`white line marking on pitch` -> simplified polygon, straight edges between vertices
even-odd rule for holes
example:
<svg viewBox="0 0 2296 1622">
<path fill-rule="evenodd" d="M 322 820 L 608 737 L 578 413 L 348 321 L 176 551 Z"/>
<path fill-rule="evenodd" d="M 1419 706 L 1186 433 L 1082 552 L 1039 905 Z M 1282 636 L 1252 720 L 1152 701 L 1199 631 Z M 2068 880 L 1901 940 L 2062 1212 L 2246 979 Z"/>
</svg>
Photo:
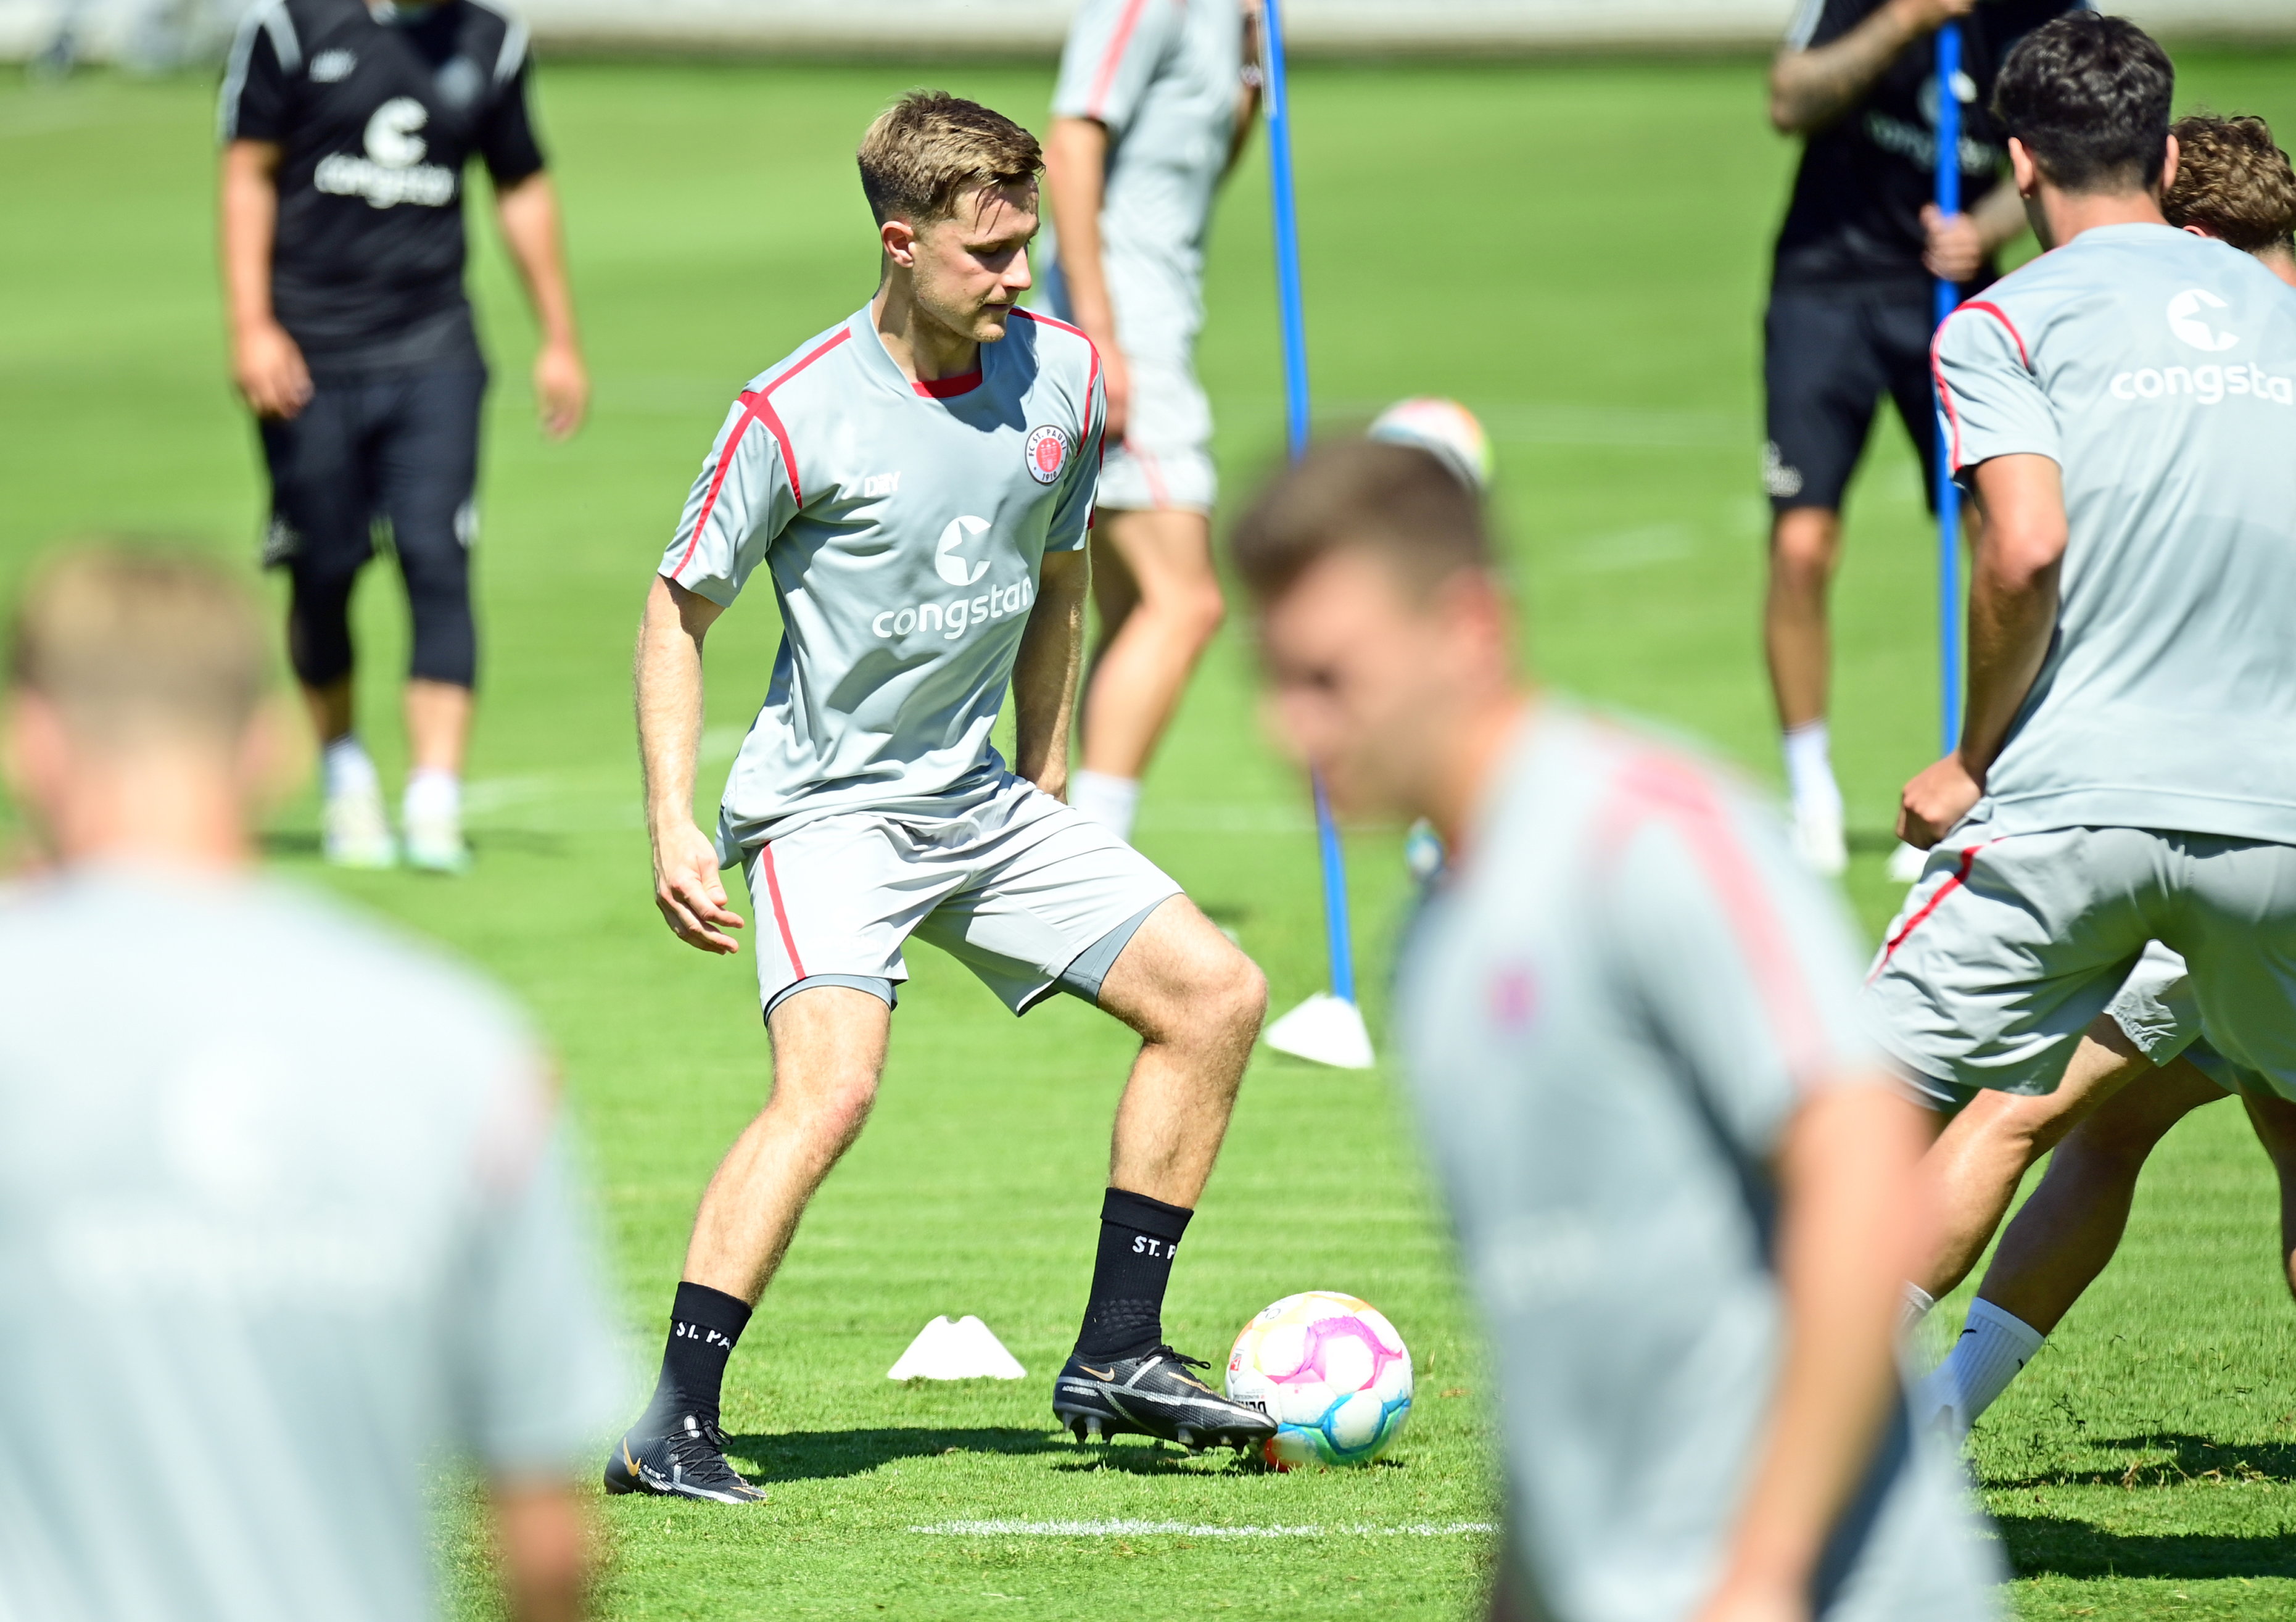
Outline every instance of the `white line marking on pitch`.
<svg viewBox="0 0 2296 1622">
<path fill-rule="evenodd" d="M 1134 1520 L 1029 1521 L 1013 1520 L 986 1520 L 912 1526 L 909 1532 L 929 1536 L 1087 1537 L 1165 1536 L 1257 1538 L 1356 1536 L 1447 1536 L 1496 1533 L 1497 1526 L 1485 1521 L 1394 1526 L 1360 1525 L 1328 1528 L 1317 1526 L 1230 1526 Z"/>
</svg>

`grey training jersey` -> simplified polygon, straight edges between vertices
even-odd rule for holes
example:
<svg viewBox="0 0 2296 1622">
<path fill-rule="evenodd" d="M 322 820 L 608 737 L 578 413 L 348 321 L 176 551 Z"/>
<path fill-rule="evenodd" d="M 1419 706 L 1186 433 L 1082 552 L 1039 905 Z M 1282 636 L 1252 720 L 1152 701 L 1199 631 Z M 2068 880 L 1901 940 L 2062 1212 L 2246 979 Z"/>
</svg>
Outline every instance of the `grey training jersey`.
<svg viewBox="0 0 2296 1622">
<path fill-rule="evenodd" d="M 865 307 L 756 378 L 733 407 L 694 484 L 659 573 L 722 606 L 731 604 L 760 563 L 767 568 L 784 628 L 768 692 L 728 777 L 720 817 L 725 856 L 824 814 L 857 808 L 947 812 L 951 799 L 994 790 L 1004 768 L 988 741 L 1007 689 L 1046 553 L 1078 550 L 1087 538 L 1104 414 L 1097 351 L 1077 329 L 1032 312 L 1014 311 L 1003 340 L 981 346 L 980 372 L 929 384 L 912 383 L 884 348 Z"/>
<path fill-rule="evenodd" d="M 1779 1372 L 1783 1313 L 1768 1241 L 1772 1159 L 1791 1115 L 1813 1089 L 1850 1084 L 1876 1065 L 1861 1029 L 1856 947 L 1835 899 L 1796 861 L 1771 816 L 1709 767 L 1630 732 L 1549 705 L 1529 724 L 1484 808 L 1470 852 L 1418 920 L 1402 966 L 1400 1007 L 1409 1069 L 1476 1290 L 1495 1340 L 1512 1547 L 1541 1613 L 1565 1622 L 1675 1622 L 1693 1613 L 1715 1581 Z M 1990 1617 L 1993 1569 L 1946 1460 L 1898 1423 L 1839 1534 L 1820 1585 L 1820 1616 L 1866 1622 Z"/>
<path fill-rule="evenodd" d="M 1185 355 L 1201 325 L 1204 251 L 1213 202 L 1232 146 L 1242 66 L 1242 16 L 1237 0 L 1083 0 L 1068 36 L 1053 104 L 1054 116 L 1095 119 L 1109 131 L 1109 155 L 1101 225 L 1104 270 L 1127 356 L 1175 348 Z"/>
<path fill-rule="evenodd" d="M 2296 295 L 2248 254 L 2165 225 L 2124 225 L 2088 230 L 1996 284 L 1948 319 L 1935 347 L 1956 470 L 2013 453 L 2046 455 L 2062 468 L 2070 528 L 2054 643 L 1988 782 L 1989 805 L 1975 814 L 2012 833 L 2074 826 L 2136 827 L 2296 843 Z"/>
<path fill-rule="evenodd" d="M 0 1616 L 64 1622 L 124 1618 L 246 1622 L 417 1622 L 433 1610 L 430 1513 L 444 1470 L 458 1454 L 487 1472 L 548 1477 L 587 1469 L 622 1388 L 533 1043 L 498 999 L 464 973 L 271 882 L 119 867 L 86 870 L 0 894 L 0 1426 L 19 1462 L 0 1476 Z"/>
</svg>

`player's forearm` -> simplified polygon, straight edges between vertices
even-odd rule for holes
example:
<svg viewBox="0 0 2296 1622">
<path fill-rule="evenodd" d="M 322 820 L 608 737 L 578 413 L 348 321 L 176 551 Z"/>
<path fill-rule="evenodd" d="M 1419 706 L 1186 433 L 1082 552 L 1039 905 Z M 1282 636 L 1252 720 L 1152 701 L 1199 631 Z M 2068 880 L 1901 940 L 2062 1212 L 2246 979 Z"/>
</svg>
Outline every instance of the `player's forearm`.
<svg viewBox="0 0 2296 1622">
<path fill-rule="evenodd" d="M 1052 794 L 1064 794 L 1068 772 L 1069 735 L 1078 685 L 1089 569 L 1086 552 L 1047 555 L 1041 568 L 1037 597 L 1022 635 L 1013 673 L 1016 773 Z"/>
<path fill-rule="evenodd" d="M 1770 78 L 1770 119 L 1782 133 L 1808 135 L 1834 121 L 1858 101 L 1906 45 L 1938 26 L 1943 15 L 1932 0 L 1892 0 L 1843 37 L 1823 46 L 1784 53 L 1774 62 Z"/>
<path fill-rule="evenodd" d="M 504 1609 L 512 1622 L 570 1622 L 585 1614 L 590 1572 L 588 1516 L 574 1491 L 562 1484 L 502 1480 L 492 1484 L 490 1494 Z"/>
<path fill-rule="evenodd" d="M 693 612 L 690 605 L 707 602 L 658 576 L 652 585 L 642 624 L 635 663 L 636 711 L 644 772 L 648 827 L 658 841 L 662 831 L 693 822 L 693 792 L 704 717 L 703 643 L 709 620 Z"/>
<path fill-rule="evenodd" d="M 1100 217 L 1105 193 L 1107 133 L 1095 120 L 1062 117 L 1054 120 L 1045 150 L 1045 185 L 1057 236 L 1060 266 L 1072 311 L 1082 328 L 1104 348 L 1113 341 L 1114 315 L 1103 272 Z"/>
<path fill-rule="evenodd" d="M 275 321 L 271 293 L 271 272 L 278 210 L 275 172 L 282 151 L 275 143 L 233 141 L 226 146 L 219 164 L 219 247 L 227 316 L 234 335 L 272 324 Z"/>
<path fill-rule="evenodd" d="M 545 343 L 575 347 L 578 343 L 570 283 L 565 271 L 562 220 L 554 186 L 547 171 L 540 171 L 496 193 L 497 217 L 503 235 L 523 283 Z"/>
<path fill-rule="evenodd" d="M 1975 547 L 1970 592 L 1968 688 L 1960 750 L 1963 767 L 1980 786 L 2046 659 L 2059 607 L 2061 563 L 2068 537 L 2059 466 L 2052 460 L 2034 454 L 1989 459 L 1976 470 L 1982 519 Z"/>
<path fill-rule="evenodd" d="M 1915 1173 L 1922 1141 L 1915 1110 L 1881 1084 L 1828 1088 L 1801 1108 L 1787 1133 L 1777 1160 L 1779 1183 L 1778 1274 L 1784 1301 L 1784 1344 L 1778 1386 L 1743 1509 L 1724 1567 L 1726 1590 L 1803 1595 L 1831 1531 L 1869 1467 L 1899 1387 L 1894 1341 L 1901 1280 L 1917 1258 L 1922 1235 Z"/>
</svg>

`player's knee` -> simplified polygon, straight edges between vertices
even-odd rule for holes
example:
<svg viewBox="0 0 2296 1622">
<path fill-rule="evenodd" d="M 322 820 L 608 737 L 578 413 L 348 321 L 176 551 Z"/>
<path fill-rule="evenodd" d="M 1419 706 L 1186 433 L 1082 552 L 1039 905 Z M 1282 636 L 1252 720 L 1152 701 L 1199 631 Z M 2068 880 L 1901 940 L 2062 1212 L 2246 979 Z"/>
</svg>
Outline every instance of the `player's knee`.
<svg viewBox="0 0 2296 1622">
<path fill-rule="evenodd" d="M 1265 974 L 1249 956 L 1222 938 L 1226 952 L 1206 970 L 1201 995 L 1193 1002 L 1209 1033 L 1222 1042 L 1248 1044 L 1256 1037 L 1265 1015 L 1268 992 Z"/>
<path fill-rule="evenodd" d="M 831 1154 L 840 1154 L 857 1139 L 873 1110 L 877 1090 L 875 1077 L 863 1073 L 840 1077 L 807 1089 L 799 1111 L 800 1129 L 814 1144 Z"/>
<path fill-rule="evenodd" d="M 1835 514 L 1822 509 L 1792 509 L 1780 515 L 1774 526 L 1771 545 L 1772 573 L 1784 582 L 1803 586 L 1822 586 L 1830 580 L 1839 556 L 1839 529 Z"/>
<path fill-rule="evenodd" d="M 1189 590 L 1177 606 L 1177 614 L 1194 646 L 1201 648 L 1211 641 L 1224 622 L 1226 612 L 1226 602 L 1216 580 L 1207 579 Z"/>
</svg>

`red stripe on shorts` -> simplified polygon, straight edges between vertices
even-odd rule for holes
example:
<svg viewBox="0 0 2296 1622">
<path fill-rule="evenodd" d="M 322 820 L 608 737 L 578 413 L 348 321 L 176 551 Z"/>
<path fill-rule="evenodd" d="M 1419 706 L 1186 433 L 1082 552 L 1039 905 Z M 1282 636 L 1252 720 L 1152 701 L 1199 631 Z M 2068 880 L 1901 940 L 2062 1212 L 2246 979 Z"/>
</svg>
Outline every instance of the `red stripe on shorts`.
<svg viewBox="0 0 2296 1622">
<path fill-rule="evenodd" d="M 1889 939 L 1866 983 L 1870 985 L 1877 979 L 1900 945 L 1933 913 L 1947 897 L 1967 883 L 1977 854 L 1995 840 L 1989 840 L 1963 849 L 1957 871 L 1940 885 L 1937 892 Z"/>
<path fill-rule="evenodd" d="M 793 938 L 781 891 L 770 842 L 759 848 L 760 865 L 766 878 L 768 893 L 781 938 L 797 980 L 803 980 L 807 976 Z"/>
</svg>

